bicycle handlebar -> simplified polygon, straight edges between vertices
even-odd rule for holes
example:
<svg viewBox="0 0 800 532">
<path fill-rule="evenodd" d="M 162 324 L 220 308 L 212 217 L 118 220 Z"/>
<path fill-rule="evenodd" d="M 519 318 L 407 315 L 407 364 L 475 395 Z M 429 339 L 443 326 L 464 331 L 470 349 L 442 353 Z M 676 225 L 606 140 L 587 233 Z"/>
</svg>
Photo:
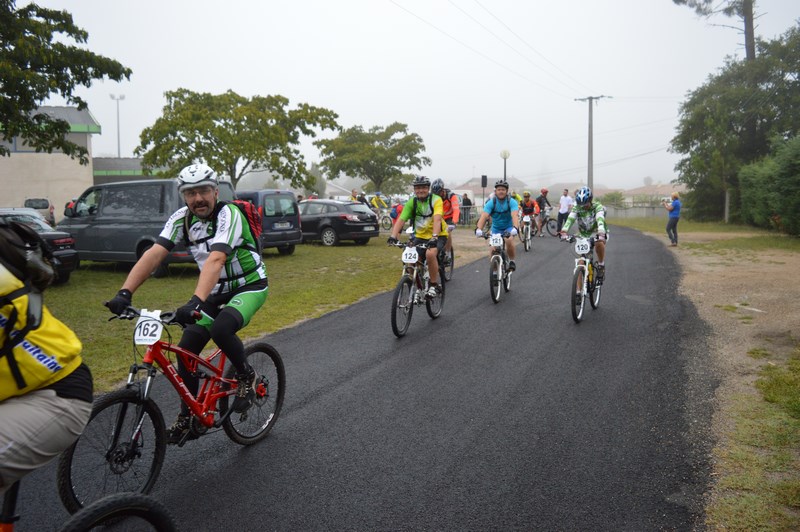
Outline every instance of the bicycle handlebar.
<svg viewBox="0 0 800 532">
<path fill-rule="evenodd" d="M 436 247 L 436 243 L 432 243 L 427 240 L 423 241 L 419 241 L 416 239 L 410 239 L 404 242 L 398 241 L 395 243 L 387 243 L 387 245 L 402 248 L 414 246 L 429 249 Z"/>
<path fill-rule="evenodd" d="M 109 319 L 109 321 L 116 319 L 125 320 L 132 320 L 141 316 L 141 310 L 129 305 L 120 315 L 112 315 Z M 168 311 L 160 314 L 159 321 L 165 325 L 178 325 L 185 329 L 185 324 L 175 321 L 176 313 L 175 311 Z M 198 321 L 203 315 L 199 312 L 194 310 L 193 317 Z"/>
</svg>

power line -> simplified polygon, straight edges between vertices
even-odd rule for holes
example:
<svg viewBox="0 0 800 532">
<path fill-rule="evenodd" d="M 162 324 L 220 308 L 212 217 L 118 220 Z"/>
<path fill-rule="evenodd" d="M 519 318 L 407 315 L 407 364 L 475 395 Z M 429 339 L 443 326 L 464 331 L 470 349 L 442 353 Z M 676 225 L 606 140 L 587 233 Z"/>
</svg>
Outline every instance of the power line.
<svg viewBox="0 0 800 532">
<path fill-rule="evenodd" d="M 513 35 L 529 48 L 566 77 L 590 92 L 593 92 L 580 82 L 565 72 L 536 49 L 515 32 L 506 24 L 484 6 L 477 0 L 474 1 L 478 5 L 493 17 L 509 31 Z"/>
<path fill-rule="evenodd" d="M 464 47 L 487 60 L 521 78 L 528 82 L 538 86 L 545 90 L 563 98 L 567 98 L 564 95 L 538 82 L 533 80 L 509 67 L 504 65 L 480 51 L 451 35 L 432 23 L 423 18 L 410 10 L 399 4 L 394 0 L 389 0 L 390 2 L 432 28 Z"/>
</svg>

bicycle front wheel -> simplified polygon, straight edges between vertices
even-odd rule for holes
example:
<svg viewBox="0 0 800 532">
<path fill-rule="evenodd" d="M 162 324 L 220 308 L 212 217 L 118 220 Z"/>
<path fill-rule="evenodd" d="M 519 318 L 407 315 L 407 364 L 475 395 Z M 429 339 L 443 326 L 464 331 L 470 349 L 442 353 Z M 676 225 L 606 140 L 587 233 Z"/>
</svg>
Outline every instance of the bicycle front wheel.
<svg viewBox="0 0 800 532">
<path fill-rule="evenodd" d="M 91 504 L 71 517 L 62 528 L 60 532 L 84 532 L 102 527 L 105 531 L 107 526 L 116 531 L 147 531 L 170 532 L 176 531 L 177 527 L 174 520 L 164 505 L 153 498 L 142 494 L 126 493 L 120 493 L 105 497 Z"/>
<path fill-rule="evenodd" d="M 285 371 L 283 362 L 277 350 L 269 344 L 261 342 L 250 345 L 245 350 L 247 361 L 256 372 L 255 389 L 255 397 L 252 405 L 243 413 L 234 412 L 226 418 L 222 425 L 225 432 L 232 441 L 242 445 L 251 445 L 265 438 L 277 420 L 283 403 L 285 391 Z M 228 395 L 220 398 L 220 412 L 224 415 L 228 410 L 232 396 Z M 230 379 L 235 378 L 236 370 L 232 365 L 227 370 L 225 376 Z"/>
<path fill-rule="evenodd" d="M 530 251 L 531 247 L 531 230 L 529 226 L 523 230 L 523 239 L 524 251 L 526 252 Z"/>
<path fill-rule="evenodd" d="M 138 388 L 127 388 L 112 392 L 96 400 L 88 423 L 82 434 L 75 443 L 61 454 L 57 468 L 57 483 L 59 495 L 66 509 L 72 513 L 105 496 L 121 492 L 148 493 L 152 488 L 159 474 L 166 453 L 166 431 L 163 416 L 157 405 L 150 399 L 142 403 Z"/>
<path fill-rule="evenodd" d="M 503 274 L 503 270 L 501 257 L 498 255 L 493 255 L 490 261 L 489 275 L 490 279 L 490 294 L 493 302 L 496 303 L 499 301 L 501 295 L 503 282 L 502 278 Z"/>
<path fill-rule="evenodd" d="M 414 307 L 414 296 L 415 290 L 412 279 L 408 275 L 404 275 L 397 284 L 392 301 L 391 317 L 393 333 L 399 338 L 405 335 L 409 327 Z"/>
<path fill-rule="evenodd" d="M 575 272 L 572 280 L 571 291 L 571 304 L 572 316 L 575 322 L 579 323 L 583 316 L 585 303 L 584 290 L 585 270 L 579 267 Z"/>
<path fill-rule="evenodd" d="M 391 230 L 392 225 L 392 221 L 391 217 L 387 216 L 383 216 L 381 220 L 381 225 L 384 230 L 387 231 Z"/>
<path fill-rule="evenodd" d="M 557 220 L 552 218 L 547 221 L 546 227 L 547 231 L 550 235 L 550 236 L 554 237 L 558 235 L 557 226 Z"/>
</svg>

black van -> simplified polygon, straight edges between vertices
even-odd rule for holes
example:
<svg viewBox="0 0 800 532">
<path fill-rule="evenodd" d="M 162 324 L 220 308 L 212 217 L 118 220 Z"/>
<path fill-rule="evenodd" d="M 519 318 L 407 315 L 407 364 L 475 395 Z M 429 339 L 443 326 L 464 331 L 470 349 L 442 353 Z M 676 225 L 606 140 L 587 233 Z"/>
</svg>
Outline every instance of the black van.
<svg viewBox="0 0 800 532">
<path fill-rule="evenodd" d="M 75 239 L 75 246 L 80 260 L 127 262 L 135 262 L 150 247 L 154 244 L 169 217 L 186 204 L 179 192 L 176 179 L 151 179 L 101 184 L 90 187 L 75 201 L 74 205 L 65 209 L 65 217 L 57 226 L 58 230 L 71 233 Z M 182 244 L 178 244 L 169 255 L 167 263 L 194 262 L 193 257 Z M 234 199 L 234 191 L 229 181 L 219 181 L 219 199 L 229 201 Z M 166 275 L 168 270 L 165 262 L 154 273 L 155 277 Z"/>
<path fill-rule="evenodd" d="M 289 255 L 294 252 L 296 244 L 300 244 L 303 240 L 300 221 L 299 210 L 294 193 L 287 190 L 264 189 L 255 191 L 236 191 L 237 198 L 249 201 L 257 206 L 263 218 L 261 241 L 263 249 L 276 246 L 280 254 Z"/>
</svg>

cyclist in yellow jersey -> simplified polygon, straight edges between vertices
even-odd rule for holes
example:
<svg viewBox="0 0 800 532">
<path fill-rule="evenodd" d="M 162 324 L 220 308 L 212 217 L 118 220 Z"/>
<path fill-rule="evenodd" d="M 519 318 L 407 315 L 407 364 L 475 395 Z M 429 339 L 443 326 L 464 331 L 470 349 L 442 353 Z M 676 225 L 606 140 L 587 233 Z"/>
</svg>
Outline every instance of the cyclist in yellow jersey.
<svg viewBox="0 0 800 532">
<path fill-rule="evenodd" d="M 0 218 L 0 496 L 22 477 L 56 457 L 78 438 L 89 419 L 92 406 L 92 376 L 87 366 L 81 361 L 81 342 L 68 327 L 51 315 L 44 303 L 42 292 L 52 279 L 53 271 L 47 260 L 47 247 L 29 227 L 15 222 L 7 222 Z"/>
<path fill-rule="evenodd" d="M 392 233 L 388 240 L 390 244 L 396 243 L 406 221 L 410 221 L 414 231 L 415 238 L 419 241 L 428 241 L 431 247 L 426 250 L 425 255 L 431 280 L 431 287 L 428 295 L 433 296 L 442 291 L 439 282 L 439 268 L 437 255 L 439 251 L 443 249 L 447 241 L 448 234 L 446 225 L 443 219 L 443 202 L 440 197 L 430 192 L 431 184 L 430 180 L 424 176 L 417 176 L 412 183 L 414 188 L 414 196 L 409 199 L 403 208 L 392 229 Z"/>
</svg>

